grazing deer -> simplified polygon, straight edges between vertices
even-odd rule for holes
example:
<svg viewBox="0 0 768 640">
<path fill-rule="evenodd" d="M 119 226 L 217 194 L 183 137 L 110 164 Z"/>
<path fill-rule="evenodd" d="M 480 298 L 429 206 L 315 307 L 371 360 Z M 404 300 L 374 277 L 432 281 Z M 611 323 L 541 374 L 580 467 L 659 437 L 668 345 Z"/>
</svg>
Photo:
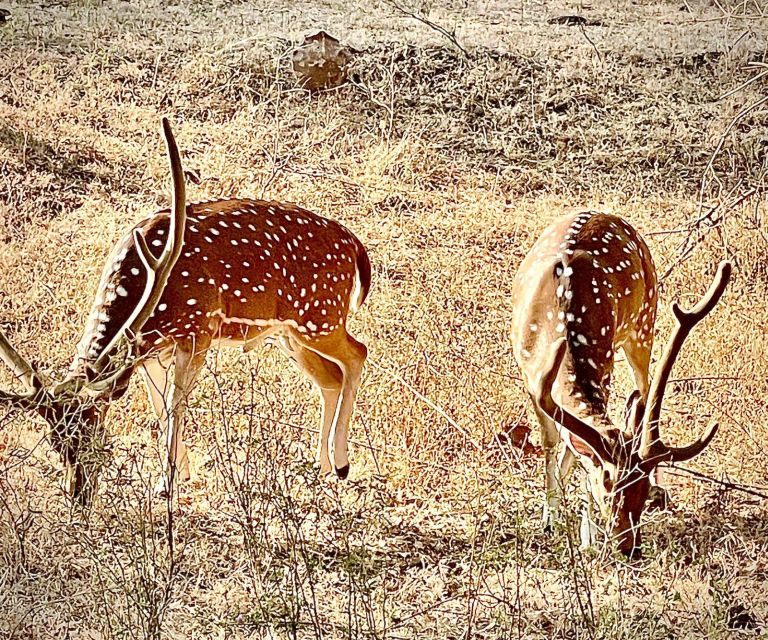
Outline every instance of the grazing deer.
<svg viewBox="0 0 768 640">
<path fill-rule="evenodd" d="M 68 491 L 83 502 L 90 500 L 96 468 L 83 455 L 90 441 L 100 433 L 101 419 L 110 402 L 124 393 L 132 373 L 139 367 L 144 375 L 154 408 L 166 430 L 167 463 L 159 489 L 170 494 L 174 476 L 189 477 L 188 460 L 182 434 L 185 404 L 210 348 L 220 345 L 237 346 L 247 352 L 268 336 L 286 352 L 321 391 L 322 415 L 318 453 L 321 472 L 333 469 L 344 479 L 348 473 L 347 431 L 367 350 L 345 330 L 348 313 L 363 304 L 370 286 L 371 266 L 364 245 L 344 226 L 293 205 L 241 199 L 185 205 L 185 188 L 179 153 L 167 120 L 162 119 L 174 184 L 173 206 L 141 222 L 118 243 L 104 271 L 87 326 L 65 381 L 49 387 L 42 378 L 0 332 L 0 357 L 29 389 L 23 394 L 0 392 L 0 400 L 22 409 L 39 412 L 51 425 L 50 439 L 66 466 Z M 333 438 L 333 464 L 329 452 L 329 439 Z M 172 363 L 172 382 L 166 384 Z"/>
<path fill-rule="evenodd" d="M 637 553 L 641 542 L 639 524 L 657 466 L 664 462 L 683 462 L 701 453 L 714 437 L 718 425 L 711 425 L 700 439 L 685 447 L 670 447 L 660 439 L 659 420 L 664 392 L 673 364 L 690 330 L 717 305 L 730 277 L 731 264 L 721 263 L 715 280 L 702 301 L 690 311 L 671 305 L 678 324 L 650 383 L 649 367 L 654 336 L 658 289 L 654 264 L 646 243 L 626 221 L 611 215 L 588 212 L 564 217 L 551 225 L 522 261 L 513 286 L 513 350 L 541 427 L 546 468 L 544 522 L 551 527 L 559 505 L 559 492 L 576 458 L 588 469 L 588 505 L 594 501 L 609 524 L 608 532 L 625 554 Z M 615 428 L 606 414 L 615 354 L 621 348 L 633 370 L 636 388 L 627 400 L 626 431 Z M 587 510 L 581 529 L 582 543 L 591 544 L 594 525 Z M 558 458 L 554 451 L 561 439 L 565 444 Z"/>
</svg>

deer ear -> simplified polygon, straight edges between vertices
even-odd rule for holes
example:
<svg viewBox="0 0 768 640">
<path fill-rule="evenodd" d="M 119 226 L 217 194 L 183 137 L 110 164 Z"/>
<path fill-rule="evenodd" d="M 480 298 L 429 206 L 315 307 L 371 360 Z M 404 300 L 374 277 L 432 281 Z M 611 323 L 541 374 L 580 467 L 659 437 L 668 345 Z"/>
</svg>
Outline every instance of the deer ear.
<svg viewBox="0 0 768 640">
<path fill-rule="evenodd" d="M 635 389 L 627 397 L 624 413 L 624 423 L 630 430 L 634 431 L 636 427 L 638 427 L 644 415 L 645 407 L 639 390 Z"/>
<path fill-rule="evenodd" d="M 595 459 L 595 454 L 594 450 L 590 447 L 581 439 L 571 434 L 570 440 L 572 448 L 580 455 L 588 457 Z"/>
</svg>

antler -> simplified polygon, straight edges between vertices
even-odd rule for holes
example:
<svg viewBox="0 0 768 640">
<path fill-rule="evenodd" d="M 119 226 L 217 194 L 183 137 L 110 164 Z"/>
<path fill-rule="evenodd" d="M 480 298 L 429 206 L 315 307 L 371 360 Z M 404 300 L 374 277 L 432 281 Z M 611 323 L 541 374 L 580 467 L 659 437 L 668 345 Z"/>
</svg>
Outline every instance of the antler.
<svg viewBox="0 0 768 640">
<path fill-rule="evenodd" d="M 11 345 L 4 333 L 0 330 L 0 359 L 7 364 L 13 375 L 21 381 L 27 389 L 27 393 L 15 393 L 0 390 L 0 402 L 15 405 L 24 409 L 28 409 L 33 406 L 38 395 L 43 389 L 43 380 L 32 365 Z"/>
<path fill-rule="evenodd" d="M 39 392 L 43 390 L 43 382 L 36 370 L 10 343 L 4 334 L 0 330 L 0 358 L 11 370 L 16 378 L 22 382 L 27 389 L 27 393 L 19 394 L 0 390 L 0 402 L 28 408 L 32 405 Z"/>
<path fill-rule="evenodd" d="M 144 237 L 138 230 L 134 230 L 134 239 L 142 262 L 148 274 L 148 280 L 142 300 L 132 319 L 127 323 L 126 330 L 129 335 L 135 335 L 140 332 L 143 326 L 154 311 L 161 298 L 171 272 L 182 252 L 186 222 L 185 181 L 178 148 L 167 118 L 162 118 L 162 125 L 167 147 L 171 170 L 174 191 L 170 218 L 169 239 L 160 257 L 156 259 L 151 252 Z"/>
<path fill-rule="evenodd" d="M 98 372 L 103 372 L 108 365 L 114 348 L 118 342 L 127 336 L 132 341 L 141 331 L 144 325 L 154 311 L 161 298 L 172 271 L 182 252 L 184 232 L 186 223 L 185 181 L 178 148 L 168 120 L 164 117 L 161 122 L 170 162 L 173 186 L 172 208 L 167 242 L 159 259 L 153 255 L 144 237 L 137 228 L 134 232 L 134 240 L 139 257 L 147 272 L 147 279 L 144 291 L 132 314 L 123 327 L 105 349 L 93 365 L 93 369 Z M 111 387 L 125 372 L 125 366 L 121 366 L 119 370 L 108 378 L 88 385 L 91 391 L 99 392 Z"/>
<path fill-rule="evenodd" d="M 676 359 L 686 338 L 695 325 L 713 310 L 724 292 L 732 272 L 731 262 L 723 261 L 719 265 L 717 274 L 702 300 L 692 310 L 683 310 L 677 303 L 673 303 L 671 309 L 677 320 L 677 324 L 660 362 L 650 387 L 648 409 L 644 419 L 640 450 L 640 457 L 644 460 L 651 460 L 655 463 L 667 461 L 681 462 L 695 457 L 707 446 L 717 432 L 718 424 L 712 424 L 696 442 L 684 447 L 669 447 L 661 441 L 659 429 L 659 420 L 665 389 Z"/>
<path fill-rule="evenodd" d="M 614 456 L 604 437 L 594 428 L 559 406 L 552 397 L 551 391 L 558 374 L 567 349 L 567 342 L 565 338 L 561 338 L 552 345 L 550 356 L 539 379 L 535 392 L 536 401 L 543 411 L 553 420 L 582 440 L 605 462 L 614 462 Z"/>
<path fill-rule="evenodd" d="M 29 390 L 36 391 L 42 388 L 42 380 L 34 367 L 22 356 L 16 350 L 10 343 L 4 334 L 0 330 L 0 357 L 12 371 L 15 377 L 22 381 Z"/>
</svg>

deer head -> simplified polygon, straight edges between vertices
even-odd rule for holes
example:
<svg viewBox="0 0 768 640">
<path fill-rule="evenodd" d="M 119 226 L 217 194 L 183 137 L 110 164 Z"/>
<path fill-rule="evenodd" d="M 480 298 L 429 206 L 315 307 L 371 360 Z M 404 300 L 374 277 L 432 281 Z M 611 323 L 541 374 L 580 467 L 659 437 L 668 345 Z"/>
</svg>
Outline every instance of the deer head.
<svg viewBox="0 0 768 640">
<path fill-rule="evenodd" d="M 638 552 L 641 542 L 640 519 L 648 499 L 653 472 L 661 464 L 687 461 L 700 454 L 714 438 L 719 425 L 713 423 L 708 426 L 701 437 L 686 446 L 676 447 L 666 444 L 660 437 L 659 420 L 664 394 L 672 368 L 686 338 L 695 325 L 713 310 L 726 288 L 732 269 L 730 262 L 722 262 L 709 289 L 701 301 L 692 310 L 683 310 L 674 302 L 671 308 L 676 320 L 676 325 L 652 380 L 647 409 L 638 390 L 629 395 L 625 414 L 626 430 L 621 430 L 608 425 L 592 425 L 566 410 L 553 399 L 552 392 L 568 348 L 566 337 L 555 340 L 534 392 L 537 403 L 548 416 L 576 437 L 570 441 L 589 471 L 590 492 L 608 523 L 608 533 L 622 552 L 628 555 Z"/>
<path fill-rule="evenodd" d="M 22 411 L 39 413 L 48 423 L 50 444 L 60 455 L 65 468 L 65 490 L 82 504 L 87 503 L 93 493 L 100 457 L 94 449 L 100 438 L 102 417 L 110 401 L 121 396 L 127 388 L 129 378 L 140 358 L 136 347 L 141 341 L 142 328 L 157 306 L 174 265 L 181 254 L 186 215 L 184 178 L 177 146 L 167 119 L 163 117 L 162 126 L 170 161 L 174 188 L 170 229 L 167 242 L 160 256 L 155 257 L 138 231 L 134 231 L 134 240 L 147 277 L 144 292 L 127 321 L 94 362 L 73 372 L 58 384 L 48 384 L 33 366 L 13 347 L 4 334 L 0 331 L 0 357 L 26 389 L 22 394 L 0 390 L 0 402 Z"/>
</svg>

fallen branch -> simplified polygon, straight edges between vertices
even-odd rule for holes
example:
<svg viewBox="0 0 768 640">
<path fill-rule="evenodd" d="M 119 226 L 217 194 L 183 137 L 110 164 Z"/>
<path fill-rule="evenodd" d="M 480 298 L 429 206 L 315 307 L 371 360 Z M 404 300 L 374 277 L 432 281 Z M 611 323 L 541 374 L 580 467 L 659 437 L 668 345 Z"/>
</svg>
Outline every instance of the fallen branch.
<svg viewBox="0 0 768 640">
<path fill-rule="evenodd" d="M 469 52 L 459 43 L 454 31 L 448 31 L 447 29 L 423 16 L 402 6 L 397 0 L 384 0 L 386 4 L 400 12 L 402 14 L 418 21 L 441 34 L 449 40 L 463 55 L 467 59 L 471 58 Z"/>
<path fill-rule="evenodd" d="M 750 486 L 717 479 L 700 472 L 674 464 L 665 466 L 665 471 L 673 475 L 681 476 L 684 474 L 678 474 L 668 471 L 671 469 L 684 472 L 686 474 L 699 480 L 705 481 L 722 487 L 727 489 L 739 491 L 763 499 L 768 500 L 768 494 L 758 490 L 764 488 Z M 764 491 L 768 491 L 767 487 Z"/>
</svg>

